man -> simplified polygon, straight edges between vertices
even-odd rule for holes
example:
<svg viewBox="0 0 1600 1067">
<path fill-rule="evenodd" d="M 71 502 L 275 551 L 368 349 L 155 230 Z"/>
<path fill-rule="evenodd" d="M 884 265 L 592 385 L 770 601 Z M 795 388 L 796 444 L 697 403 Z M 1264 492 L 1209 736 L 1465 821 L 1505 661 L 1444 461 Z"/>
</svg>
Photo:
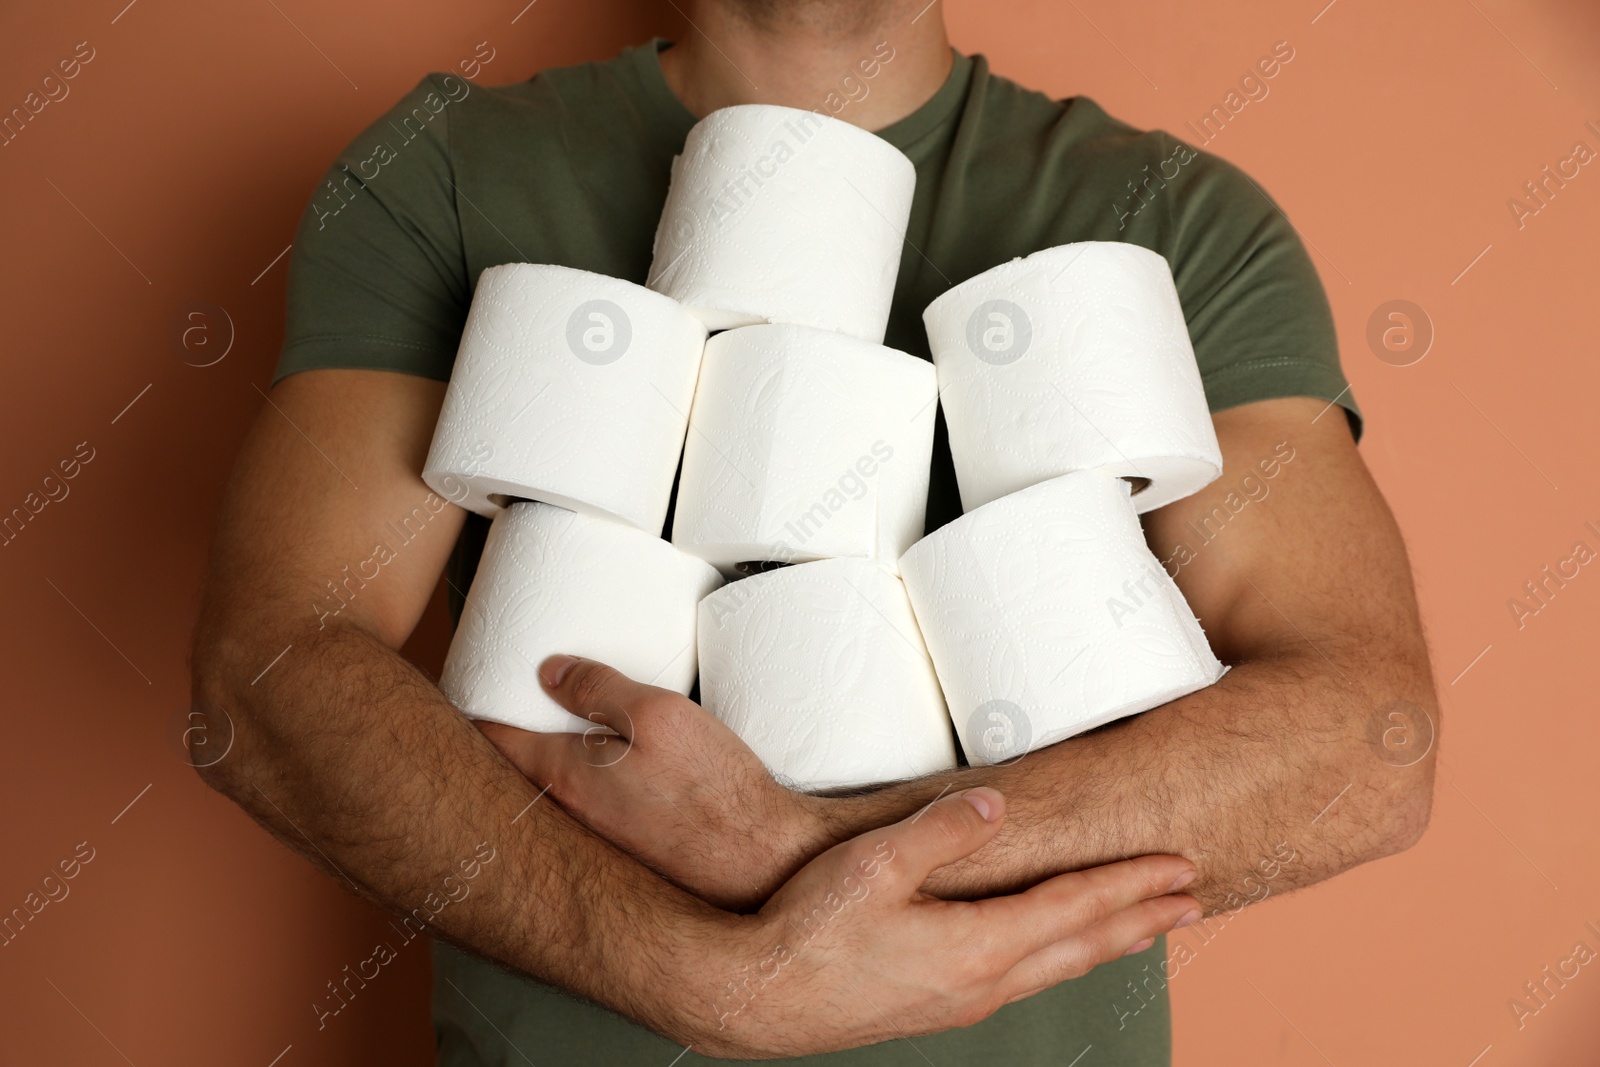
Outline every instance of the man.
<svg viewBox="0 0 1600 1067">
<path fill-rule="evenodd" d="M 1092 1044 L 1095 1064 L 1165 1064 L 1170 1057 L 1164 933 L 1197 917 L 1312 883 L 1411 845 L 1427 825 L 1432 751 L 1398 760 L 1384 744 L 1397 723 L 1432 730 L 1438 716 L 1402 541 L 1354 446 L 1360 419 L 1339 368 L 1331 313 L 1311 263 L 1287 220 L 1241 172 L 1162 133 L 1139 133 L 1082 98 L 1051 102 L 949 49 L 939 9 L 920 0 L 697 0 L 686 10 L 696 33 L 495 90 L 432 77 L 351 145 L 308 210 L 294 249 L 287 335 L 276 384 L 242 452 L 219 530 L 193 661 L 198 706 L 226 708 L 239 727 L 233 753 L 203 773 L 294 849 L 435 934 L 435 1020 L 441 1064 L 660 1064 L 818 1054 L 815 1064 L 1066 1064 Z M 399 655 L 464 527 L 465 515 L 426 491 L 419 476 L 477 274 L 502 261 L 554 262 L 642 282 L 673 156 L 698 115 L 749 101 L 815 109 L 877 132 L 917 164 L 917 189 L 886 344 L 926 357 L 919 312 L 943 290 L 1003 260 L 1073 240 L 1127 240 L 1160 251 L 1173 267 L 1225 457 L 1224 477 L 1199 495 L 1146 515 L 1146 534 L 1232 670 L 1216 686 L 997 768 L 965 769 L 848 798 L 807 798 L 779 787 L 741 743 L 690 701 L 565 656 L 545 662 L 540 676 L 562 705 L 626 735 L 626 759 L 596 758 L 581 739 L 470 725 Z M 960 513 L 943 432 L 935 448 L 929 530 Z M 449 571 L 459 613 L 484 530 L 472 519 Z"/>
</svg>

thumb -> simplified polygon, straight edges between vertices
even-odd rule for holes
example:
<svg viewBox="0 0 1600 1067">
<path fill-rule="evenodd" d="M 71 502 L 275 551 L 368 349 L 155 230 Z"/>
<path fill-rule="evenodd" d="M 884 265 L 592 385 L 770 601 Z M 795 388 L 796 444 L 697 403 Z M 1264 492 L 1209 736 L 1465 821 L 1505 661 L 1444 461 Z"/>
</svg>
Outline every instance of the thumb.
<svg viewBox="0 0 1600 1067">
<path fill-rule="evenodd" d="M 1004 818 L 1005 804 L 1003 796 L 990 787 L 976 787 L 943 797 L 881 832 L 884 841 L 877 846 L 878 857 L 894 871 L 897 886 L 908 894 L 918 889 L 934 870 L 969 856 L 995 837 Z"/>
<path fill-rule="evenodd" d="M 539 678 L 547 694 L 562 707 L 579 718 L 611 729 L 621 736 L 632 739 L 635 725 L 628 709 L 656 689 L 634 681 L 607 665 L 591 660 L 565 655 L 556 655 L 548 658 L 539 666 Z"/>
</svg>

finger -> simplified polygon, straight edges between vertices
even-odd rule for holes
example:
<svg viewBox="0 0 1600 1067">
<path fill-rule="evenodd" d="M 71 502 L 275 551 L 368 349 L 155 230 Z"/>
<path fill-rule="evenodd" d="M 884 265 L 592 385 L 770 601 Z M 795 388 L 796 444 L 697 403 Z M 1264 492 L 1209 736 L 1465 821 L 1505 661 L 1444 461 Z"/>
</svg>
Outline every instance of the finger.
<svg viewBox="0 0 1600 1067">
<path fill-rule="evenodd" d="M 570 765 L 582 762 L 583 746 L 588 739 L 586 734 L 562 733 L 537 733 L 495 722 L 479 720 L 474 723 L 480 731 L 524 776 L 542 787 L 553 783 Z"/>
<path fill-rule="evenodd" d="M 886 866 L 891 875 L 890 885 L 897 894 L 909 895 L 919 888 L 933 870 L 966 857 L 990 841 L 998 831 L 1004 816 L 1005 804 L 1001 793 L 987 787 L 977 787 L 940 798 L 898 823 L 857 839 L 859 851 L 870 850 L 875 859 Z"/>
<path fill-rule="evenodd" d="M 630 711 L 646 704 L 649 697 L 663 692 L 655 687 L 636 682 L 605 664 L 578 657 L 556 655 L 546 659 L 539 668 L 540 680 L 549 696 L 565 709 L 578 717 L 611 729 L 626 738 L 632 739 L 635 727 L 635 714 Z"/>
<path fill-rule="evenodd" d="M 1009 932 L 994 946 L 1016 954 L 1007 964 L 1083 931 L 1142 900 L 1176 892 L 1196 876 L 1193 864 L 1178 856 L 1144 856 L 1057 876 L 1018 894 L 973 902 L 973 911 L 979 921 Z"/>
<path fill-rule="evenodd" d="M 1199 919 L 1202 907 L 1191 897 L 1173 894 L 1139 901 L 1113 914 L 1086 930 L 1041 949 L 1019 962 L 1002 981 L 1002 990 L 1008 1003 L 1029 996 L 1067 980 L 1082 977 L 1095 967 L 1149 947 L 1154 938 Z"/>
</svg>

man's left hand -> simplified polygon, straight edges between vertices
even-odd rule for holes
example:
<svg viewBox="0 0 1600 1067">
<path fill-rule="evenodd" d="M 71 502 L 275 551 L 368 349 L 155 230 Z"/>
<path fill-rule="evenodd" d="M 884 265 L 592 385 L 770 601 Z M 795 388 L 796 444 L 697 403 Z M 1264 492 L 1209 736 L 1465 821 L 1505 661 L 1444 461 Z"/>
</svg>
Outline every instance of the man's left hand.
<svg viewBox="0 0 1600 1067">
<path fill-rule="evenodd" d="M 558 655 L 542 663 L 539 676 L 549 695 L 574 715 L 596 724 L 584 734 L 539 734 L 496 723 L 478 722 L 479 729 L 530 779 L 586 825 L 683 888 L 722 908 L 753 911 L 811 858 L 837 842 L 825 829 L 822 813 L 827 801 L 786 789 L 772 777 L 755 753 L 715 717 L 679 693 L 632 681 L 604 663 Z"/>
</svg>

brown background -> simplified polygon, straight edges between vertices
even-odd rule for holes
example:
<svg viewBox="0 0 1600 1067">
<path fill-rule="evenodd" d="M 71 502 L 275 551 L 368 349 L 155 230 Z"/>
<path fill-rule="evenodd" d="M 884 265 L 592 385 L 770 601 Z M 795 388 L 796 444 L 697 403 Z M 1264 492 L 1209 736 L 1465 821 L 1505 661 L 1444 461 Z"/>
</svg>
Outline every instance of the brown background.
<svg viewBox="0 0 1600 1067">
<path fill-rule="evenodd" d="M 426 949 L 417 941 L 320 1034 L 310 1004 L 386 931 L 382 918 L 269 839 L 183 765 L 171 743 L 186 699 L 186 645 L 211 521 L 232 456 L 268 380 L 280 337 L 286 249 L 302 206 L 333 153 L 427 71 L 451 69 L 486 39 L 497 53 L 479 81 L 499 85 L 683 27 L 668 3 L 464 0 L 451 3 L 143 0 L 64 4 L 25 0 L 0 13 L 0 107 L 8 111 L 81 40 L 96 54 L 0 155 L 0 322 L 9 359 L 0 408 L 0 513 L 20 504 L 83 441 L 94 458 L 0 555 L 5 624 L 0 783 L 0 912 L 11 910 L 84 840 L 95 857 L 0 955 L 0 1060 L 8 1064 L 401 1064 L 430 1063 Z M 1180 135 L 1282 39 L 1297 55 L 1208 148 L 1242 165 L 1279 200 L 1311 245 L 1336 311 L 1347 371 L 1370 420 L 1363 448 L 1410 543 L 1448 721 L 1432 830 L 1414 851 L 1238 915 L 1174 981 L 1178 1064 L 1554 1065 L 1596 1062 L 1600 965 L 1587 966 L 1519 1029 L 1507 1002 L 1600 925 L 1595 673 L 1600 564 L 1590 564 L 1519 630 L 1506 602 L 1581 539 L 1600 550 L 1594 407 L 1600 379 L 1593 314 L 1600 249 L 1600 161 L 1589 165 L 1519 230 L 1506 201 L 1581 139 L 1600 149 L 1600 11 L 1564 0 L 1324 0 L 1069 4 L 951 0 L 947 12 L 958 47 L 988 55 L 998 71 L 1059 96 L 1086 92 L 1124 120 Z M 1380 362 L 1366 340 L 1368 316 L 1392 298 L 1419 303 L 1437 332 L 1426 358 L 1408 367 Z M 211 349 L 183 351 L 169 334 L 195 300 L 224 308 L 237 336 L 224 360 L 194 368 L 220 352 L 227 326 L 211 311 Z M 439 662 L 445 635 L 438 604 L 412 648 L 423 664 Z"/>
</svg>

